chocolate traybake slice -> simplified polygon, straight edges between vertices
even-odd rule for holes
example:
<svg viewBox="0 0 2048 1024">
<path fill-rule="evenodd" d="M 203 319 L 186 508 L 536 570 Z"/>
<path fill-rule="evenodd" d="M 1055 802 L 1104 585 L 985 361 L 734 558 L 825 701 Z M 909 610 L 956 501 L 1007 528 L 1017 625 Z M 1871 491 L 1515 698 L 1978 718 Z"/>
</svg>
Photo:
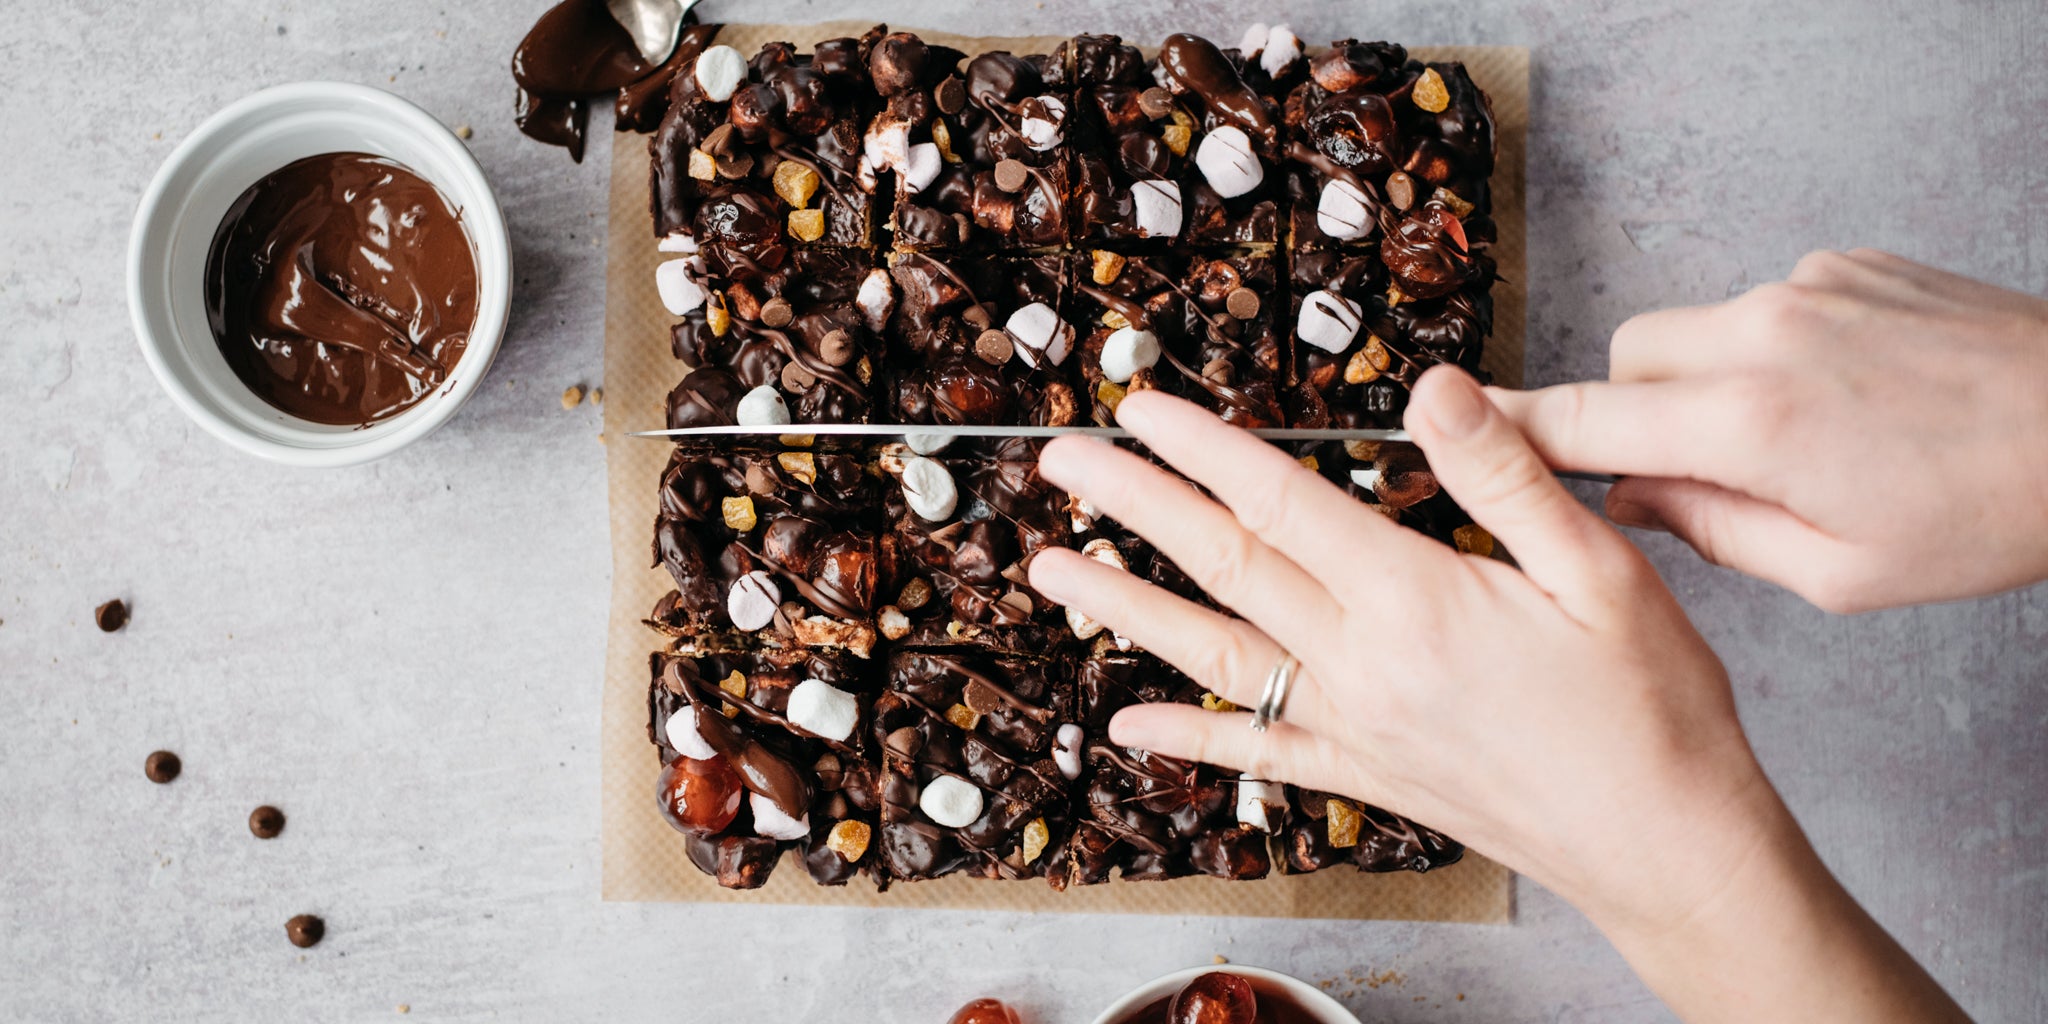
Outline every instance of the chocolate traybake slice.
<svg viewBox="0 0 2048 1024">
<path fill-rule="evenodd" d="M 754 888 L 766 882 L 784 850 L 800 850 L 807 870 L 818 884 L 841 885 L 862 872 L 874 877 L 877 858 L 871 854 L 879 804 L 867 739 L 878 679 L 873 664 L 833 652 L 760 649 L 695 656 L 656 655 L 651 658 L 649 734 L 665 765 L 656 791 L 665 819 L 686 836 L 690 862 L 728 888 Z"/>
<path fill-rule="evenodd" d="M 938 252 L 896 253 L 889 271 L 894 309 L 888 326 L 892 414 L 899 423 L 1065 426 L 1077 419 L 1075 326 L 1061 317 L 1070 287 L 1070 267 L 1063 255 L 999 256 Z"/>
<path fill-rule="evenodd" d="M 861 185 L 862 132 L 881 105 L 867 74 L 866 55 L 877 32 L 865 38 L 824 40 L 806 55 L 787 42 L 771 42 L 749 58 L 723 43 L 706 47 L 672 82 L 670 104 L 650 142 L 650 195 L 656 235 L 674 252 L 723 240 L 753 254 L 771 244 L 815 244 L 862 247 L 872 244 L 872 196 Z"/>
<path fill-rule="evenodd" d="M 1497 147 L 1490 105 L 1460 64 L 1421 64 L 1393 44 L 1343 41 L 1314 58 L 1311 78 L 1292 89 L 1286 100 L 1288 190 L 1292 211 L 1291 279 L 1294 295 L 1297 395 L 1289 417 L 1294 426 L 1398 426 L 1409 389 L 1427 366 L 1447 361 L 1477 373 L 1484 338 L 1492 328 L 1491 284 L 1497 274 L 1488 250 L 1496 237 L 1488 183 Z"/>
<path fill-rule="evenodd" d="M 868 127 L 865 152 L 872 168 L 887 172 L 896 196 L 890 225 L 898 251 L 941 250 L 1016 251 L 1064 246 L 1071 235 L 1068 212 L 1073 176 L 1067 138 L 1073 103 L 1062 56 L 988 52 L 969 58 L 955 50 L 927 45 L 913 34 L 897 32 L 878 41 L 869 59 L 873 80 L 887 98 L 887 107 Z"/>
<path fill-rule="evenodd" d="M 1112 645 L 1082 662 L 1076 686 L 1081 708 L 1075 741 L 1084 746 L 1086 770 L 1085 803 L 1074 830 L 1068 856 L 1074 880 L 1086 885 L 1108 881 L 1114 871 L 1127 880 L 1158 880 L 1201 874 L 1233 879 L 1263 878 L 1271 869 L 1270 835 L 1279 831 L 1287 809 L 1279 784 L 1243 779 L 1233 771 L 1112 744 L 1107 738 L 1108 721 L 1116 711 L 1135 704 L 1169 702 L 1220 707 L 1212 695 L 1149 653 L 1116 651 Z"/>
<path fill-rule="evenodd" d="M 1057 888 L 1066 884 L 1064 856 L 1075 792 L 1074 753 L 1057 744 L 1063 726 L 1074 718 L 1074 667 L 1070 659 L 997 655 L 970 643 L 934 649 L 896 649 L 888 657 L 886 690 L 875 703 L 874 737 L 882 752 L 880 782 L 882 864 L 892 880 L 930 879 L 962 871 L 980 877 L 1010 879 L 1044 877 Z"/>
<path fill-rule="evenodd" d="M 1078 257 L 1069 316 L 1086 334 L 1081 346 L 1082 383 L 1094 424 L 1113 426 L 1115 407 L 1132 389 L 1159 388 L 1211 409 L 1228 422 L 1248 428 L 1283 426 L 1282 404 L 1291 367 L 1284 325 L 1287 298 L 1271 256 L 1247 251 L 1189 252 L 1166 251 L 1128 256 L 1104 249 Z"/>
<path fill-rule="evenodd" d="M 676 289 L 694 289 L 687 300 L 670 307 L 685 309 L 670 331 L 673 355 L 693 369 L 668 396 L 668 427 L 867 422 L 873 414 L 880 377 L 881 321 L 868 310 L 876 307 L 876 287 L 886 285 L 886 276 L 863 250 L 774 246 L 765 262 L 721 242 L 711 242 L 698 253 L 665 263 L 690 279 L 668 282 Z"/>
<path fill-rule="evenodd" d="M 966 643 L 995 651 L 1041 655 L 1073 642 L 1065 609 L 1048 601 L 1028 585 L 1028 561 L 1042 548 L 1067 545 L 1072 532 L 1069 496 L 1046 482 L 1038 473 L 1037 454 L 1043 442 L 1010 438 L 978 451 L 964 441 L 922 456 L 905 444 L 886 447 L 877 462 L 892 486 L 884 496 L 879 571 L 883 604 L 877 620 L 884 639 L 903 646 Z"/>
<path fill-rule="evenodd" d="M 654 550 L 655 563 L 666 568 L 678 588 L 659 601 L 648 624 L 675 639 L 678 650 L 724 649 L 744 645 L 841 648 L 866 658 L 876 641 L 873 615 L 878 553 L 870 512 L 881 501 L 877 483 L 857 456 L 796 450 L 750 452 L 678 446 L 664 471 Z"/>
<path fill-rule="evenodd" d="M 1290 786 L 1286 786 L 1289 822 L 1282 837 L 1284 851 L 1283 868 L 1288 874 L 1310 872 L 1346 863 L 1366 872 L 1412 871 L 1423 872 L 1455 863 L 1465 854 L 1463 845 L 1441 833 L 1368 804 L 1337 795 Z"/>
</svg>

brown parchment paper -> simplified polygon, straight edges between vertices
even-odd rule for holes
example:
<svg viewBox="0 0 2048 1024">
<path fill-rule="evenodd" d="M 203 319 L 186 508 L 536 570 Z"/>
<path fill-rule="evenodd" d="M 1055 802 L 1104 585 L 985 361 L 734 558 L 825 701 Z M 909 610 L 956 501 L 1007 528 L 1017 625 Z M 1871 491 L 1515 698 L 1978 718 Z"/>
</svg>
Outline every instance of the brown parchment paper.
<svg viewBox="0 0 2048 1024">
<path fill-rule="evenodd" d="M 1431 874 L 1364 874 L 1345 868 L 1241 882 L 1205 878 L 1079 886 L 1055 893 L 1041 880 L 1007 882 L 955 877 L 894 885 L 882 894 L 858 880 L 843 887 L 816 886 L 794 858 L 786 858 L 765 887 L 744 893 L 723 889 L 688 863 L 681 838 L 659 816 L 654 793 L 660 767 L 647 735 L 647 658 L 657 641 L 641 619 L 672 584 L 662 569 L 650 566 L 650 538 L 667 444 L 626 434 L 664 427 L 664 398 L 683 371 L 668 349 L 671 317 L 659 302 L 653 279 L 658 254 L 649 214 L 646 136 L 619 132 L 613 142 L 607 263 L 604 420 L 612 542 L 613 580 L 602 700 L 602 897 L 622 901 L 683 901 L 1022 911 L 1505 922 L 1511 914 L 1512 876 L 1506 869 L 1476 854 Z M 1498 228 L 1495 332 L 1488 343 L 1484 364 L 1498 382 L 1517 386 L 1522 378 L 1524 314 L 1524 151 L 1528 105 L 1528 50 L 1508 47 L 1417 47 L 1410 51 L 1423 60 L 1460 60 L 1492 98 L 1500 146 L 1493 194 Z M 717 39 L 750 54 L 767 41 L 787 40 L 806 48 L 817 40 L 862 34 L 867 22 L 797 26 L 727 25 Z M 1051 52 L 1060 37 L 971 38 L 916 29 L 926 40 L 967 51 Z"/>
</svg>

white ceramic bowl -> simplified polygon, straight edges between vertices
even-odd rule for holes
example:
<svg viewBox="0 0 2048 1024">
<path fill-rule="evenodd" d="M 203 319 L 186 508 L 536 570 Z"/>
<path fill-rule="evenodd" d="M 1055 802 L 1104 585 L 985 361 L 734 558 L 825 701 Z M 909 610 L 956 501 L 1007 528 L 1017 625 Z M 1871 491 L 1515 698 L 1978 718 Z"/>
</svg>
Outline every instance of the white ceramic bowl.
<svg viewBox="0 0 2048 1024">
<path fill-rule="evenodd" d="M 162 386 L 181 409 L 211 434 L 244 451 L 289 465 L 344 466 L 382 457 L 430 433 L 451 417 L 478 387 L 497 352 L 507 323 L 512 283 L 510 241 L 499 206 L 479 166 L 462 141 L 424 110 L 383 90 L 345 83 L 309 82 L 274 87 L 243 98 L 210 117 L 178 146 L 160 168 L 141 200 L 130 240 L 127 285 L 132 321 L 145 358 Z M 204 277 L 211 242 L 228 209 L 252 184 L 295 160 L 332 152 L 365 152 L 401 163 L 438 187 L 461 214 L 477 264 L 479 302 L 465 352 L 442 387 L 401 414 L 364 426 L 325 425 L 291 416 L 265 402 L 240 382 L 221 354 L 205 314 Z"/>
<path fill-rule="evenodd" d="M 1235 964 L 1220 964 L 1187 968 L 1157 978 L 1128 993 L 1095 1018 L 1093 1024 L 1115 1024 L 1160 999 L 1169 997 L 1197 976 L 1213 972 L 1221 972 L 1245 977 L 1262 989 L 1276 989 L 1289 995 L 1320 1024 L 1360 1024 L 1359 1019 L 1332 997 L 1307 982 L 1272 970 Z"/>
</svg>

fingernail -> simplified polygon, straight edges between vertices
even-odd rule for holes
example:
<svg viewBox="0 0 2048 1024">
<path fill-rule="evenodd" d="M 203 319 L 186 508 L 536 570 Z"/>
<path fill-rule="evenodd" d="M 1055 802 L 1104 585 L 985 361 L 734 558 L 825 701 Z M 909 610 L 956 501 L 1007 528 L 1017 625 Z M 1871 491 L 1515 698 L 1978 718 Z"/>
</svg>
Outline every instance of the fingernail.
<svg viewBox="0 0 2048 1024">
<path fill-rule="evenodd" d="M 1133 722 L 1134 717 L 1121 710 L 1111 720 L 1108 731 L 1111 742 L 1120 746 L 1133 747 L 1143 749 L 1148 746 L 1151 738 L 1141 721 Z"/>
<path fill-rule="evenodd" d="M 1607 503 L 1607 514 L 1610 521 L 1622 526 L 1641 529 L 1669 532 L 1669 526 L 1653 508 L 1630 501 L 1610 499 Z"/>
<path fill-rule="evenodd" d="M 1048 599 L 1059 604 L 1069 604 L 1071 594 L 1063 587 L 1066 581 L 1066 571 L 1059 562 L 1070 553 L 1067 549 L 1048 548 L 1042 550 L 1033 556 L 1027 569 L 1028 578 L 1032 586 Z"/>
<path fill-rule="evenodd" d="M 1437 432 L 1450 439 L 1459 439 L 1471 435 L 1485 422 L 1490 405 L 1474 381 L 1464 374 L 1445 371 L 1438 374 L 1442 381 L 1420 410 Z"/>
<path fill-rule="evenodd" d="M 1149 423 L 1149 415 L 1147 411 L 1151 403 L 1151 398 L 1143 398 L 1133 404 L 1130 400 L 1145 393 L 1141 390 L 1129 394 L 1117 404 L 1115 412 L 1116 425 L 1134 431 L 1141 429 Z"/>
</svg>

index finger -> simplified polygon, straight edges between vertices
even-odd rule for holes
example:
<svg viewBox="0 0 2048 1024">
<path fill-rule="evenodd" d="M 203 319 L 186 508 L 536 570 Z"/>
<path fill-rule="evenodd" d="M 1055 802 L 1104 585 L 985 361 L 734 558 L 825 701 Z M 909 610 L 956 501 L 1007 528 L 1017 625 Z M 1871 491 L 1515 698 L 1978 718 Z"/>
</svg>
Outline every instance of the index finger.
<svg viewBox="0 0 2048 1024">
<path fill-rule="evenodd" d="M 1298 565 L 1333 594 L 1360 595 L 1362 585 L 1372 585 L 1379 574 L 1361 573 L 1359 557 L 1367 554 L 1391 572 L 1445 555 L 1444 550 L 1421 534 L 1400 527 L 1383 516 L 1367 513 L 1354 499 L 1277 448 L 1183 400 L 1147 390 L 1131 394 L 1118 407 L 1116 419 L 1169 464 L 1216 495 L 1247 530 Z"/>
</svg>

